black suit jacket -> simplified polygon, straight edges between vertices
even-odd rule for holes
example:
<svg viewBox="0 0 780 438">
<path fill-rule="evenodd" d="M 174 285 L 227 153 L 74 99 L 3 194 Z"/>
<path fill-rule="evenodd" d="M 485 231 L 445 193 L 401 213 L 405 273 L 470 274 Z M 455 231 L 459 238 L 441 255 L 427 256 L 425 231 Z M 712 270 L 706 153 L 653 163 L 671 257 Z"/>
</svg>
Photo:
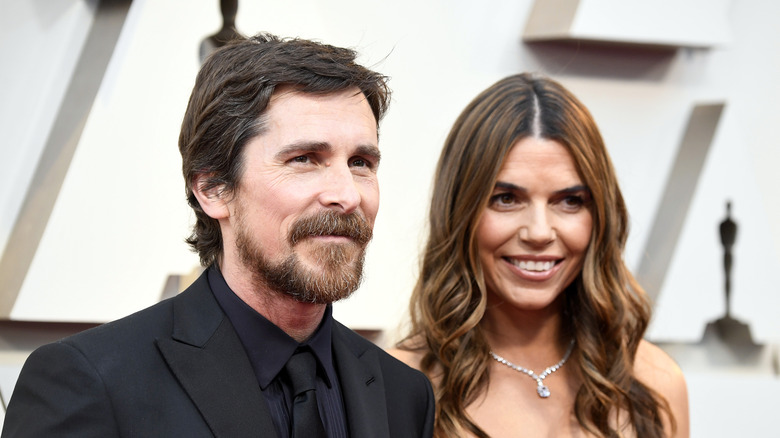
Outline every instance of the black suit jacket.
<svg viewBox="0 0 780 438">
<path fill-rule="evenodd" d="M 189 288 L 177 296 L 132 315 L 39 348 L 26 361 L 8 405 L 2 437 L 146 437 L 275 437 L 275 431 L 269 411 L 248 358 L 234 329 L 214 298 L 204 274 Z M 350 436 L 354 438 L 379 437 L 388 438 L 432 437 L 434 401 L 430 383 L 423 374 L 408 367 L 339 323 L 334 323 L 332 337 L 334 360 L 341 384 Z"/>
</svg>

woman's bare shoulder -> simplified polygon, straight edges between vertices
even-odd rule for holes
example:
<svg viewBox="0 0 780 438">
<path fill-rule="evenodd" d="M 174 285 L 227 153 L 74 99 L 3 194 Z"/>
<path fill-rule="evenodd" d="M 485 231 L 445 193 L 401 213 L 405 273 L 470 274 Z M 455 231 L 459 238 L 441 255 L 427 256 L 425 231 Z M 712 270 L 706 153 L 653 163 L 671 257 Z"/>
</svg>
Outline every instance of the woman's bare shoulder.
<svg viewBox="0 0 780 438">
<path fill-rule="evenodd" d="M 674 437 L 689 437 L 689 416 L 687 387 L 683 373 L 679 366 L 667 353 L 657 346 L 647 341 L 642 340 L 637 350 L 634 369 L 637 377 L 640 381 L 660 394 L 668 401 L 677 425 L 677 432 Z"/>
<path fill-rule="evenodd" d="M 635 361 L 635 371 L 638 378 L 648 385 L 655 387 L 655 386 L 664 387 L 668 386 L 675 387 L 685 383 L 683 374 L 679 366 L 666 352 L 657 346 L 647 341 L 643 340 L 639 344 Z"/>
</svg>

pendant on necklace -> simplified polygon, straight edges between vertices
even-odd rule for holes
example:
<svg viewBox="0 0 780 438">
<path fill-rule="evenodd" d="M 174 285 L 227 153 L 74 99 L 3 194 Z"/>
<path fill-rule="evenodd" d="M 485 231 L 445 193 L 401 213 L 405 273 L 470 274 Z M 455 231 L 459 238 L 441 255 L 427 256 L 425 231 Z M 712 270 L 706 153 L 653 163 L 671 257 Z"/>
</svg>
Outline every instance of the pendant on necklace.
<svg viewBox="0 0 780 438">
<path fill-rule="evenodd" d="M 559 369 L 565 364 L 573 350 L 575 342 L 573 338 L 568 348 L 562 359 L 556 364 L 544 370 L 541 374 L 537 375 L 534 371 L 515 364 L 498 355 L 492 351 L 489 352 L 490 356 L 498 362 L 526 375 L 534 379 L 537 383 L 537 393 L 542 398 L 550 398 L 551 392 L 547 386 L 543 382 L 545 378 Z"/>
<path fill-rule="evenodd" d="M 551 394 L 551 393 L 547 386 L 544 385 L 539 382 L 537 387 L 537 391 L 538 395 L 542 398 L 548 398 Z"/>
</svg>

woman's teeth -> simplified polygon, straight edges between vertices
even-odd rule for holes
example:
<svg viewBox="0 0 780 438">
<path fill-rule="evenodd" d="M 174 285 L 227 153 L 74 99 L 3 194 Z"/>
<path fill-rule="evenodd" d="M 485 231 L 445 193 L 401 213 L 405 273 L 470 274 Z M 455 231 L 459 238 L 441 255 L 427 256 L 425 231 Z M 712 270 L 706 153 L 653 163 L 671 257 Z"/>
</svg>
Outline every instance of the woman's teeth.
<svg viewBox="0 0 780 438">
<path fill-rule="evenodd" d="M 531 271 L 541 272 L 550 270 L 556 263 L 552 261 L 520 261 L 512 260 L 512 263 L 520 269 L 524 270 Z"/>
</svg>

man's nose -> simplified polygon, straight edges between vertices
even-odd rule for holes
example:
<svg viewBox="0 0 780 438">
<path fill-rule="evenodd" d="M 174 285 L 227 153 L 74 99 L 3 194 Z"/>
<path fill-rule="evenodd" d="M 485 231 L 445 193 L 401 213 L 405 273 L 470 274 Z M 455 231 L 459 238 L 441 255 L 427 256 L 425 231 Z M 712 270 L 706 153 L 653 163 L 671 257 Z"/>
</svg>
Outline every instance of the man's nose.
<svg viewBox="0 0 780 438">
<path fill-rule="evenodd" d="M 361 194 L 353 174 L 348 165 L 334 165 L 327 166 L 324 172 L 325 174 L 322 183 L 320 198 L 320 203 L 327 208 L 335 209 L 344 214 L 348 214 L 354 211 L 361 204 Z"/>
</svg>

